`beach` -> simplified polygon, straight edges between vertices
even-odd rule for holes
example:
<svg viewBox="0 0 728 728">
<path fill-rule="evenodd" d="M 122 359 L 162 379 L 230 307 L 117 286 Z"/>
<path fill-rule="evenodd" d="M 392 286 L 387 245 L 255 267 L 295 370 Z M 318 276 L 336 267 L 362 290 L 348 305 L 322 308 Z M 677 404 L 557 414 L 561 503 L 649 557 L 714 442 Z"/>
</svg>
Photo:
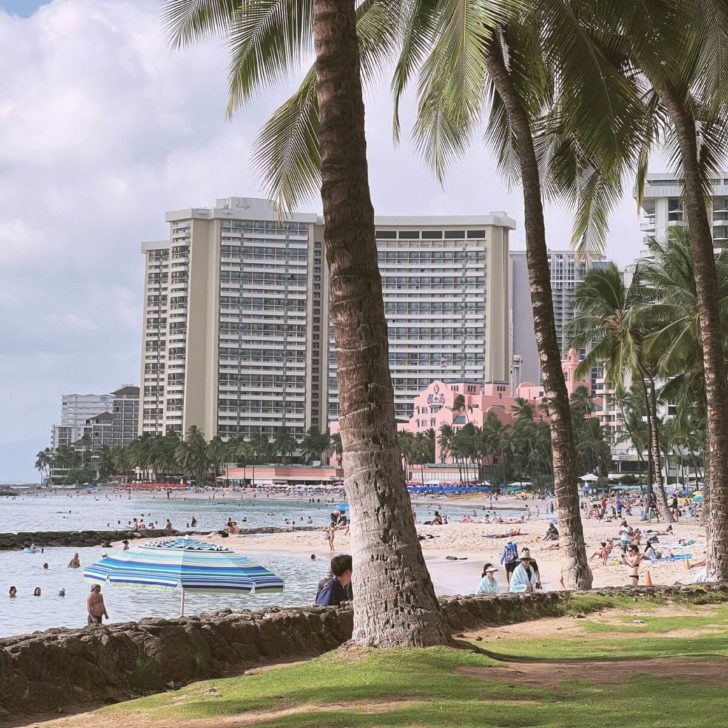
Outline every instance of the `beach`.
<svg viewBox="0 0 728 728">
<path fill-rule="evenodd" d="M 490 501 L 482 498 L 469 501 L 462 499 L 416 499 L 418 519 L 427 521 L 435 509 L 449 516 L 449 523 L 442 525 L 416 524 L 421 546 L 437 591 L 441 594 L 465 594 L 475 592 L 485 562 L 491 562 L 500 567 L 500 554 L 510 536 L 519 549 L 528 548 L 538 564 L 544 590 L 560 590 L 561 556 L 553 541 L 544 541 L 543 537 L 554 516 L 547 512 L 547 501 L 500 497 L 493 505 L 497 513 L 510 513 L 507 523 L 478 523 L 460 522 L 464 516 L 480 519 L 484 514 L 483 507 L 491 514 Z M 284 533 L 222 536 L 217 532 L 200 538 L 241 552 L 282 553 L 299 556 L 303 554 L 315 555 L 316 560 L 327 560 L 333 555 L 328 546 L 326 528 L 312 531 L 293 531 Z M 599 520 L 582 516 L 588 558 L 598 550 L 601 542 L 612 538 L 614 547 L 606 566 L 597 556 L 589 561 L 594 577 L 593 588 L 629 585 L 628 568 L 620 563 L 619 528 L 622 519 Z M 643 532 L 641 552 L 648 537 L 658 535 L 655 551 L 678 556 L 690 553 L 690 561 L 702 560 L 705 554 L 705 529 L 693 517 L 673 524 L 673 534 L 664 534 L 666 523 L 641 521 L 639 515 L 625 516 L 629 525 Z M 640 572 L 643 584 L 648 570 L 653 584 L 691 583 L 696 580 L 697 570 L 688 571 L 686 559 L 641 563 Z M 350 553 L 350 537 L 339 530 L 335 537 L 335 553 Z M 520 523 L 514 513 L 524 513 L 527 504 L 533 515 L 539 507 L 540 515 Z M 506 580 L 502 567 L 498 574 L 502 587 Z M 679 540 L 695 542 L 682 547 Z"/>
</svg>

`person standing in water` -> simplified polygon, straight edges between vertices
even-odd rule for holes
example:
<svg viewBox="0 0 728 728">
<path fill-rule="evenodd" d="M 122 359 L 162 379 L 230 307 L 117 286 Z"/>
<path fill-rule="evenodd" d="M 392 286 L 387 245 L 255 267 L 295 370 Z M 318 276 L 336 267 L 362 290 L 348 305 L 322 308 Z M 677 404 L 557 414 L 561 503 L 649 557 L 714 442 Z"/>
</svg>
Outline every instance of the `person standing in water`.
<svg viewBox="0 0 728 728">
<path fill-rule="evenodd" d="M 91 587 L 91 592 L 87 599 L 88 624 L 102 624 L 103 618 L 109 619 L 105 606 L 100 585 L 96 584 Z"/>
</svg>

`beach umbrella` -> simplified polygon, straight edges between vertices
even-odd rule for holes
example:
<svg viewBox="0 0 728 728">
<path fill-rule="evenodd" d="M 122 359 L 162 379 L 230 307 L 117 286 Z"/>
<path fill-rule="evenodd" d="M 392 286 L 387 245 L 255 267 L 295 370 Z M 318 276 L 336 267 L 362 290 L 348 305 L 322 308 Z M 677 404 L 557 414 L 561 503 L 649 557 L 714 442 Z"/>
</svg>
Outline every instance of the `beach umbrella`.
<svg viewBox="0 0 728 728">
<path fill-rule="evenodd" d="M 578 479 L 587 482 L 594 482 L 600 479 L 595 475 L 591 473 L 587 473 Z"/>
<path fill-rule="evenodd" d="M 336 509 L 343 512 L 343 511 L 347 511 L 349 507 L 347 502 L 341 502 L 343 503 L 339 503 L 336 507 Z"/>
<path fill-rule="evenodd" d="M 181 614 L 184 613 L 185 592 L 230 593 L 265 593 L 282 591 L 284 585 L 282 579 L 244 555 L 238 554 L 225 547 L 189 538 L 173 538 L 154 541 L 101 559 L 84 570 L 84 578 L 89 582 L 141 588 L 179 588 L 181 592 Z"/>
</svg>

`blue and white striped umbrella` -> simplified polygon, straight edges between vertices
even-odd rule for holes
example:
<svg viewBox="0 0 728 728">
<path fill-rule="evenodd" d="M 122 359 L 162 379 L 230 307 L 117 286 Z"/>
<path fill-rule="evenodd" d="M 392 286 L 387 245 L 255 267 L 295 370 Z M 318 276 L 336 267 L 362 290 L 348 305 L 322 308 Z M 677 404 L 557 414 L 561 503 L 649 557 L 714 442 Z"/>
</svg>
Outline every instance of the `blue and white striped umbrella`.
<svg viewBox="0 0 728 728">
<path fill-rule="evenodd" d="M 282 579 L 247 557 L 222 546 L 187 538 L 174 538 L 155 541 L 106 557 L 84 570 L 84 578 L 89 582 L 135 587 L 180 588 L 182 593 L 182 612 L 184 608 L 184 595 L 186 591 L 205 592 L 246 592 L 265 593 L 282 591 L 284 585 Z"/>
</svg>

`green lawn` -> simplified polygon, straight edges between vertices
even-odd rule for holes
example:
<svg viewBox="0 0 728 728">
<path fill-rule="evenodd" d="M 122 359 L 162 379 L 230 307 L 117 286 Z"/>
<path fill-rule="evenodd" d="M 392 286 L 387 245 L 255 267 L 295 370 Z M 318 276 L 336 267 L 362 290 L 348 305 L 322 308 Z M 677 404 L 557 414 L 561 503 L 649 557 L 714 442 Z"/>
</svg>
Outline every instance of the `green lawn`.
<svg viewBox="0 0 728 728">
<path fill-rule="evenodd" d="M 606 727 L 718 726 L 728 713 L 728 668 L 722 685 L 722 673 L 705 682 L 690 673 L 697 663 L 719 667 L 728 654 L 728 608 L 721 606 L 690 607 L 700 615 L 657 616 L 653 605 L 628 602 L 607 613 L 610 625 L 589 616 L 578 620 L 563 618 L 568 636 L 495 641 L 492 630 L 483 631 L 484 640 L 472 643 L 487 653 L 445 648 L 332 653 L 308 662 L 276 668 L 252 675 L 197 683 L 178 691 L 152 696 L 98 711 L 96 717 L 103 722 L 147 726 L 215 726 L 221 716 L 240 716 L 241 721 L 228 724 L 273 727 L 360 728 L 395 726 L 423 728 L 499 726 Z M 670 657 L 669 675 L 645 663 L 654 657 Z M 526 665 L 536 666 L 544 678 L 521 680 Z M 670 635 L 676 629 L 695 631 L 690 636 Z M 613 661 L 614 665 L 594 665 L 586 660 Z M 692 664 L 681 673 L 680 663 L 687 660 Z M 577 607 L 574 612 L 591 611 Z"/>
</svg>

